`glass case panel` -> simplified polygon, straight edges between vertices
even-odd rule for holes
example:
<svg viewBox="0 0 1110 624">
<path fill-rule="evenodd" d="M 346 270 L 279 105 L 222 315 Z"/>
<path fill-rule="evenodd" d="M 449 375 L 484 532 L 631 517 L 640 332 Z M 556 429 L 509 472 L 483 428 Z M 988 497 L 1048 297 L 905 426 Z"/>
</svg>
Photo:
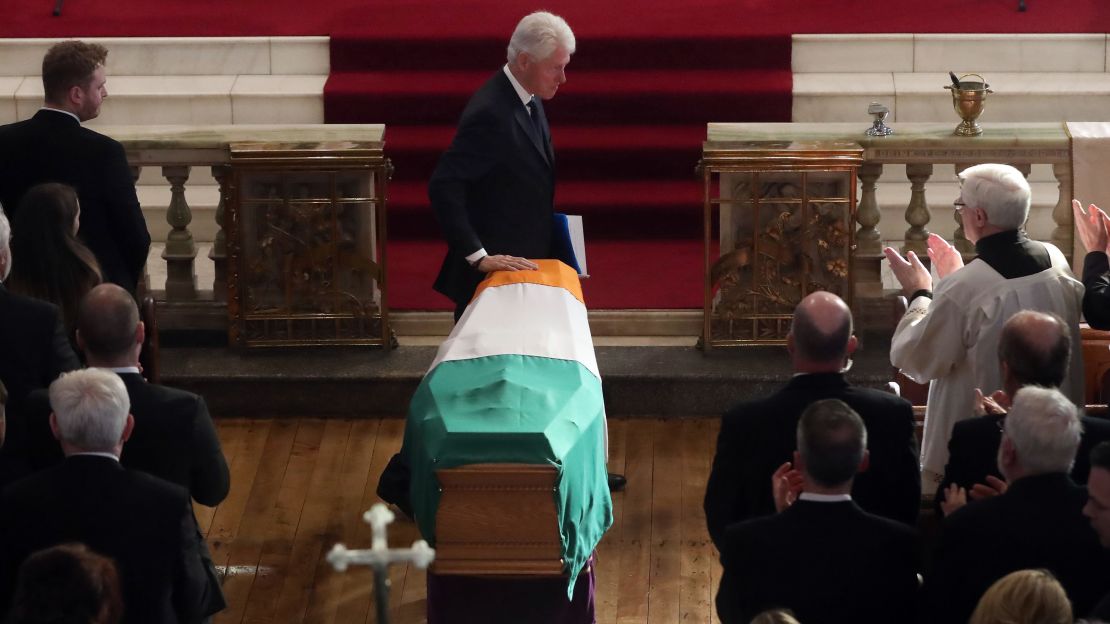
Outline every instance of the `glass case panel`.
<svg viewBox="0 0 1110 624">
<path fill-rule="evenodd" d="M 230 257 L 238 269 L 232 275 L 234 302 L 228 302 L 233 318 L 233 341 L 244 346 L 316 345 L 329 344 L 388 344 L 382 286 L 384 273 L 384 247 L 379 228 L 385 208 L 378 196 L 377 176 L 388 176 L 384 166 L 378 169 L 363 167 L 300 170 L 288 164 L 280 168 L 245 165 L 233 167 L 235 198 Z"/>
<path fill-rule="evenodd" d="M 707 266 L 706 322 L 702 345 L 779 344 L 785 342 L 795 305 L 808 294 L 818 290 L 832 291 L 851 303 L 852 293 L 851 272 L 855 214 L 855 163 L 835 154 L 841 161 L 822 166 L 823 153 L 808 161 L 794 153 L 787 159 L 771 153 L 763 159 L 759 151 L 745 146 L 745 152 L 726 151 L 716 161 L 708 151 L 701 164 L 708 194 L 705 201 L 707 231 L 705 240 L 710 254 Z"/>
</svg>

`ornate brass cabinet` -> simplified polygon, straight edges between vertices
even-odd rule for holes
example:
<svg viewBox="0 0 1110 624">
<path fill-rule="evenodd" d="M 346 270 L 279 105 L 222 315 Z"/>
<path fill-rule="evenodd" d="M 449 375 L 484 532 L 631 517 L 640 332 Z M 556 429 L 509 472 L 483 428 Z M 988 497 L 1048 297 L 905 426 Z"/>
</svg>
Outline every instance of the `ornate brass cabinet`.
<svg viewBox="0 0 1110 624">
<path fill-rule="evenodd" d="M 392 167 L 384 156 L 381 141 L 367 142 L 280 143 L 241 143 L 230 146 L 231 177 L 227 223 L 229 279 L 228 288 L 229 331 L 231 344 L 246 347 L 333 345 L 376 345 L 389 348 L 396 343 L 389 326 L 386 275 L 386 190 Z"/>
<path fill-rule="evenodd" d="M 697 167 L 703 183 L 704 271 L 704 323 L 700 347 L 784 344 L 794 307 L 805 295 L 820 289 L 838 294 L 851 305 L 856 195 L 856 169 L 862 161 L 863 147 L 849 142 L 708 142 L 704 144 L 703 157 Z"/>
</svg>

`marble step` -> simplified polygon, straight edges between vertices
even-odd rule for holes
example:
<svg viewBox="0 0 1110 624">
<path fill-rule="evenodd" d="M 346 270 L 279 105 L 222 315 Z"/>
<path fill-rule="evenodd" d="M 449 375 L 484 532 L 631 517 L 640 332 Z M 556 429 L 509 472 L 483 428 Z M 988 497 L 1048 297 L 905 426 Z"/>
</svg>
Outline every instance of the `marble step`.
<svg viewBox="0 0 1110 624">
<path fill-rule="evenodd" d="M 945 72 L 885 73 L 799 73 L 794 75 L 793 122 L 835 122 L 858 121 L 866 128 L 871 118 L 865 113 L 870 102 L 877 101 L 889 107 L 892 112 L 887 122 L 897 128 L 898 122 L 952 122 L 954 127 L 960 120 L 953 109 L 950 92 L 942 87 L 951 82 Z M 1110 108 L 1110 72 L 1068 72 L 1058 73 L 1036 72 L 989 72 L 984 76 L 994 93 L 988 95 L 981 121 L 1020 121 L 1029 122 L 1102 120 Z"/>
<path fill-rule="evenodd" d="M 98 118 L 89 122 L 89 126 L 114 125 L 192 124 L 197 125 L 268 123 L 323 123 L 323 86 L 327 79 L 327 75 L 174 75 L 170 76 L 113 76 L 108 85 L 109 95 Z M 0 79 L 0 124 L 29 118 L 41 107 L 43 99 L 42 83 L 36 78 Z M 6 99 L 15 106 L 3 104 Z"/>
<path fill-rule="evenodd" d="M 85 41 L 101 43 L 109 49 L 107 63 L 110 91 L 114 81 L 113 76 L 140 75 L 236 75 L 327 74 L 330 68 L 329 38 L 325 36 L 309 37 L 183 37 L 81 38 Z M 60 39 L 0 39 L 0 76 L 33 76 L 37 81 L 41 71 L 41 63 L 46 50 Z"/>
<path fill-rule="evenodd" d="M 1106 34 L 797 34 L 792 37 L 792 68 L 795 73 L 833 72 L 837 73 L 914 72 L 1103 72 L 1110 69 L 1110 53 Z"/>
</svg>

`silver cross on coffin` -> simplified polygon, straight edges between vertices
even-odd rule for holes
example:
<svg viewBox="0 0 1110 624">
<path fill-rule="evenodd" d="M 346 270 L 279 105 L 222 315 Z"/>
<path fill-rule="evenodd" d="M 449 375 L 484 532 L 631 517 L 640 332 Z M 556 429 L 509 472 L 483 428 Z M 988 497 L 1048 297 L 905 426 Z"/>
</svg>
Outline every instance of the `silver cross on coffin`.
<svg viewBox="0 0 1110 624">
<path fill-rule="evenodd" d="M 426 569 L 435 558 L 435 551 L 423 540 L 417 540 L 408 549 L 389 549 L 387 541 L 386 530 L 388 525 L 394 521 L 396 515 L 381 503 L 377 503 L 368 511 L 363 514 L 363 520 L 372 527 L 372 545 L 371 549 L 349 550 L 341 542 L 333 546 L 326 559 L 337 572 L 344 572 L 351 563 L 373 567 L 375 583 L 375 603 L 378 624 L 388 624 L 389 589 L 390 585 L 388 569 L 391 564 L 401 562 L 411 562 L 420 569 Z"/>
</svg>

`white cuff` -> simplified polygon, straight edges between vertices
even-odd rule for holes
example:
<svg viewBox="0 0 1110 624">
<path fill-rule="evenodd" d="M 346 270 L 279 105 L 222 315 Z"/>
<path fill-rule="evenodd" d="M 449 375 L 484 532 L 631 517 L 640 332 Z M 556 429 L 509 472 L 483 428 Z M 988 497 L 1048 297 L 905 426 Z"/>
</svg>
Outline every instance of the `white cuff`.
<svg viewBox="0 0 1110 624">
<path fill-rule="evenodd" d="M 488 255 L 483 247 L 475 252 L 465 257 L 465 259 L 469 264 L 473 266 L 477 264 L 484 257 Z"/>
</svg>

